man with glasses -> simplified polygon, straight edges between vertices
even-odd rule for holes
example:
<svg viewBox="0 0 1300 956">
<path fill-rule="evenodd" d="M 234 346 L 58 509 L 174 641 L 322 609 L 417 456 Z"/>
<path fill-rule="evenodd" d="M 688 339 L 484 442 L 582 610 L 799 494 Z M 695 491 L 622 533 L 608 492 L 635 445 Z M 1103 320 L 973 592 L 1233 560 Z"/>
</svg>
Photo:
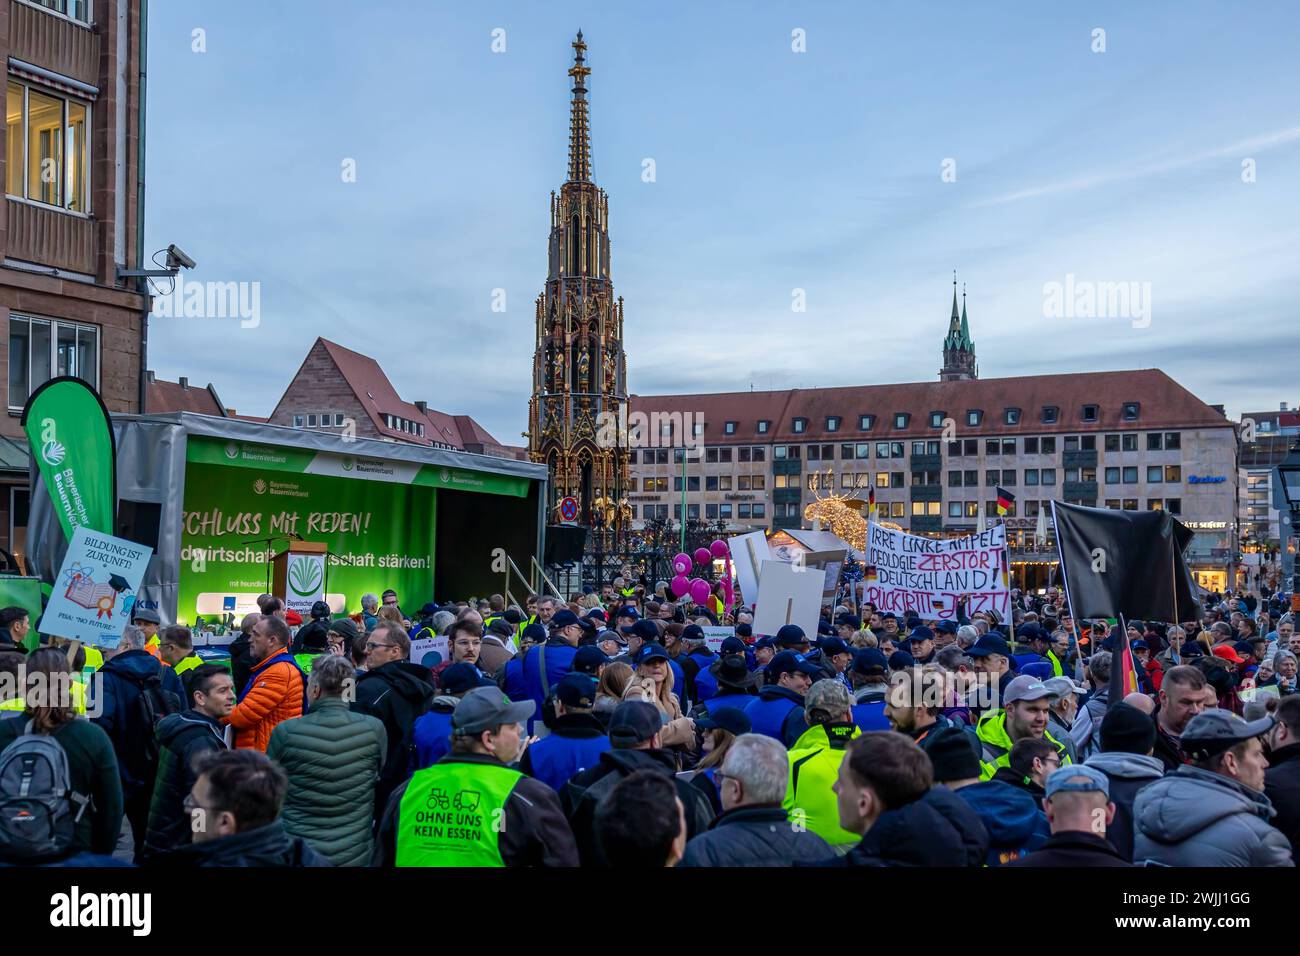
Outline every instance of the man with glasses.
<svg viewBox="0 0 1300 956">
<path fill-rule="evenodd" d="M 265 752 L 272 731 L 280 722 L 302 715 L 306 710 L 306 679 L 293 657 L 288 652 L 291 636 L 288 626 L 281 618 L 264 616 L 254 625 L 250 638 L 249 654 L 254 662 L 247 685 L 242 691 L 239 702 L 225 719 L 235 730 L 235 748 Z"/>
<path fill-rule="evenodd" d="M 190 629 L 179 625 L 171 625 L 162 631 L 158 649 L 161 660 L 172 668 L 173 672 L 181 678 L 187 692 L 189 688 L 186 673 L 205 663 L 193 650 L 193 643 Z"/>
<path fill-rule="evenodd" d="M 481 674 L 481 670 L 478 666 L 483 640 L 483 631 L 474 621 L 463 619 L 453 623 L 448 633 L 450 658 L 432 667 L 431 674 L 436 688 L 442 689 L 441 675 L 449 667 L 457 663 L 464 663 L 474 666 L 475 670 Z"/>
<path fill-rule="evenodd" d="M 350 704 L 353 711 L 377 717 L 384 725 L 387 736 L 387 752 L 375 795 L 376 816 L 382 812 L 392 791 L 405 779 L 415 720 L 428 710 L 435 696 L 434 682 L 429 669 L 409 661 L 410 641 L 403 627 L 382 620 L 369 635 L 366 644 L 366 669 L 355 684 L 356 699 Z"/>
</svg>

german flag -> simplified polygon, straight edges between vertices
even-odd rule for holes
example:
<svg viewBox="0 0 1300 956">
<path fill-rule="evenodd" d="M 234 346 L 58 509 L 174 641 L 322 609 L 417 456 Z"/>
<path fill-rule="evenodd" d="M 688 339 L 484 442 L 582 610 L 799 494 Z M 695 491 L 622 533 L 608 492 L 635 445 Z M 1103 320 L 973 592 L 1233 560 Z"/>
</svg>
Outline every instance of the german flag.
<svg viewBox="0 0 1300 956">
<path fill-rule="evenodd" d="M 1140 690 L 1136 662 L 1132 652 L 1124 623 L 1121 619 L 1112 630 L 1113 638 L 1113 654 L 1107 706 L 1120 702 L 1129 694 Z"/>
<path fill-rule="evenodd" d="M 875 507 L 876 502 L 875 492 L 874 489 L 874 485 L 869 486 L 868 502 L 869 506 Z"/>
<path fill-rule="evenodd" d="M 999 516 L 1006 516 L 1015 503 L 1015 496 L 1008 491 L 1000 487 L 996 487 L 997 499 L 997 508 Z"/>
</svg>

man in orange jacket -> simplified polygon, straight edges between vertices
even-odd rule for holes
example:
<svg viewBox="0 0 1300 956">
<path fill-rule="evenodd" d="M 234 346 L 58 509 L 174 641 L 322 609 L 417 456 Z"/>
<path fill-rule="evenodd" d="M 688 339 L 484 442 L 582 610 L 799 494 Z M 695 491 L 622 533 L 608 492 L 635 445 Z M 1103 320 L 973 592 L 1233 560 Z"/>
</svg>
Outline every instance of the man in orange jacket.
<svg viewBox="0 0 1300 956">
<path fill-rule="evenodd" d="M 249 653 L 255 662 L 248 683 L 241 693 L 238 704 L 224 720 L 235 729 L 235 748 L 266 752 L 273 728 L 283 721 L 303 715 L 306 711 L 306 678 L 287 649 L 291 639 L 289 628 L 282 619 L 272 616 L 261 618 L 251 631 Z"/>
</svg>

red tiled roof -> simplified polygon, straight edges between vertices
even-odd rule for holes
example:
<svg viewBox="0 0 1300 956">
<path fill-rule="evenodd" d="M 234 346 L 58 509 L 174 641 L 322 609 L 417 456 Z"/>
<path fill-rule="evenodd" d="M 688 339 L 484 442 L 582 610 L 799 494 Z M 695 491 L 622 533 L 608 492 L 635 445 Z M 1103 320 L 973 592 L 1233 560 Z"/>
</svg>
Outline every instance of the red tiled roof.
<svg viewBox="0 0 1300 956">
<path fill-rule="evenodd" d="M 154 378 L 147 383 L 146 402 L 146 413 L 190 412 L 215 416 L 226 417 L 226 411 L 211 383 L 207 387 L 187 386 Z"/>
<path fill-rule="evenodd" d="M 929 425 L 933 411 L 953 419 L 958 437 L 983 434 L 1025 434 L 1231 426 L 1226 418 L 1157 368 L 1128 371 L 1069 373 L 961 381 L 890 384 L 759 392 L 738 392 L 686 395 L 630 396 L 630 411 L 696 413 L 705 422 L 705 440 L 711 443 L 785 441 L 840 441 L 940 435 L 942 429 Z M 1123 404 L 1139 402 L 1139 414 L 1135 422 L 1122 419 Z M 1098 406 L 1098 420 L 1084 423 L 1081 410 L 1085 404 Z M 1020 425 L 1006 425 L 1004 415 L 1008 408 L 1020 409 Z M 1058 422 L 1048 425 L 1043 422 L 1043 408 L 1058 407 Z M 967 411 L 982 410 L 983 416 L 980 426 L 966 426 Z M 860 415 L 876 416 L 870 431 L 859 430 Z M 894 428 L 894 416 L 900 412 L 910 416 L 904 429 Z M 839 429 L 829 432 L 826 427 L 828 416 L 840 416 Z M 759 434 L 756 423 L 763 418 L 772 422 L 767 433 Z M 804 432 L 794 432 L 794 418 L 807 418 Z M 737 422 L 735 434 L 725 434 L 726 421 Z"/>
</svg>

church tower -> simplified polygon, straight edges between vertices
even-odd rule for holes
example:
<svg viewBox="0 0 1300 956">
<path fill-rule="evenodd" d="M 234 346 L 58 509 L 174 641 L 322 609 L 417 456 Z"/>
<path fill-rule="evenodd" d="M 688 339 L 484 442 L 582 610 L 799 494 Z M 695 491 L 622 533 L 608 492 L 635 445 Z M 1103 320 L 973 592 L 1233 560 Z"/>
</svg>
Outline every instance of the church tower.
<svg viewBox="0 0 1300 956">
<path fill-rule="evenodd" d="M 606 551 L 617 548 L 630 524 L 631 511 L 625 500 L 628 493 L 628 449 L 620 423 L 626 415 L 627 390 L 622 298 L 615 298 L 611 277 L 607 195 L 593 183 L 586 79 L 591 71 L 585 64 L 586 45 L 579 30 L 573 49 L 568 175 L 558 194 L 551 192 L 548 274 L 544 290 L 536 301 L 536 343 L 528 431 L 530 459 L 547 464 L 550 472 L 549 521 L 560 521 L 556 509 L 561 499 L 570 495 L 578 500 L 578 523 L 594 531 Z"/>
<path fill-rule="evenodd" d="M 979 378 L 974 345 L 970 337 L 965 301 L 965 291 L 963 287 L 960 314 L 958 311 L 956 275 L 954 271 L 954 288 L 951 318 L 948 332 L 943 343 L 943 366 L 939 373 L 941 381 L 969 380 Z"/>
</svg>

